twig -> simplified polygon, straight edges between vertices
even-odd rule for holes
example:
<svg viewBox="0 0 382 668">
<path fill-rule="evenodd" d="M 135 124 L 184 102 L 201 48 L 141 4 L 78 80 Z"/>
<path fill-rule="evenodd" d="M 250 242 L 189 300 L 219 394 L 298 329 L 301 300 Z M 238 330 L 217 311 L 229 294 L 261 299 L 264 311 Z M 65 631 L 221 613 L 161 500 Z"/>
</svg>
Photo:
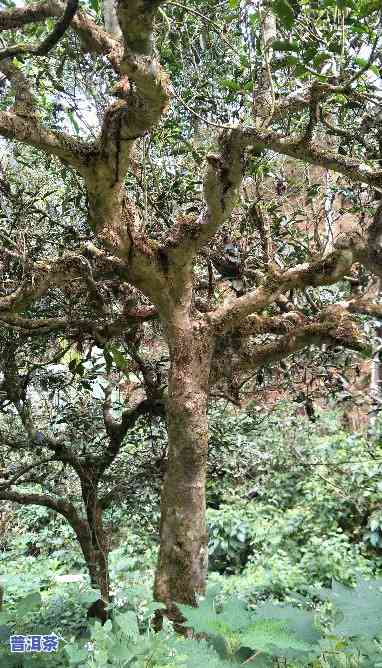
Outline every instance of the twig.
<svg viewBox="0 0 382 668">
<path fill-rule="evenodd" d="M 240 56 L 240 54 L 235 47 L 231 45 L 229 41 L 225 38 L 222 30 L 219 25 L 197 10 L 191 8 L 178 2 L 170 0 L 166 3 L 180 8 L 203 19 L 206 22 L 213 26 L 218 33 L 222 41 L 233 51 Z"/>
<path fill-rule="evenodd" d="M 172 92 L 175 98 L 192 114 L 206 124 L 219 129 L 228 130 L 238 130 L 235 126 L 219 124 L 208 120 L 206 118 L 199 114 L 194 110 L 186 103 L 182 97 L 181 97 L 173 90 Z"/>
<path fill-rule="evenodd" d="M 58 42 L 64 34 L 69 26 L 71 21 L 75 14 L 78 8 L 78 0 L 68 0 L 65 10 L 62 16 L 58 21 L 52 31 L 40 45 L 15 45 L 5 49 L 0 52 L 0 60 L 7 58 L 11 58 L 20 55 L 22 56 L 30 54 L 30 55 L 45 56 Z"/>
<path fill-rule="evenodd" d="M 244 665 L 255 659 L 256 657 L 262 653 L 261 649 L 260 651 L 259 649 L 255 654 L 252 655 L 241 664 L 242 665 Z"/>
</svg>

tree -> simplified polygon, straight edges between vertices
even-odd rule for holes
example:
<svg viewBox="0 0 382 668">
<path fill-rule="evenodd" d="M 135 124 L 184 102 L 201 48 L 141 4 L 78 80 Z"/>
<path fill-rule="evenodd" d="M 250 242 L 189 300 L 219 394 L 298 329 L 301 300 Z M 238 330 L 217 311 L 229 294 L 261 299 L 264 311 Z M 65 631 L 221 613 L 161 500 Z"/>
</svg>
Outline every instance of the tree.
<svg viewBox="0 0 382 668">
<path fill-rule="evenodd" d="M 207 567 L 207 538 L 205 518 L 205 484 L 208 438 L 207 409 L 211 393 L 233 394 L 258 369 L 312 345 L 343 346 L 363 353 L 369 349 L 353 313 L 381 316 L 381 306 L 364 295 L 337 300 L 329 296 L 321 309 L 304 291 L 341 282 L 358 267 L 381 277 L 380 245 L 382 206 L 378 205 L 371 224 L 335 238 L 328 221 L 330 243 L 305 248 L 302 264 L 295 251 L 278 258 L 275 246 L 281 229 L 272 222 L 272 206 L 254 197 L 271 152 L 339 173 L 350 184 L 366 184 L 373 192 L 382 190 L 379 137 L 380 107 L 371 74 L 380 72 L 380 8 L 374 0 L 314 3 L 262 2 L 256 5 L 232 0 L 219 4 L 126 0 L 116 2 L 121 39 L 104 30 L 98 4 L 86 10 L 52 0 L 8 9 L 0 14 L 8 45 L 0 52 L 0 67 L 11 86 L 13 103 L 0 113 L 0 134 L 11 142 L 20 142 L 56 159 L 77 175 L 87 203 L 83 238 L 60 255 L 50 254 L 33 259 L 14 250 L 22 270 L 0 298 L 1 320 L 5 327 L 57 337 L 74 331 L 104 347 L 106 358 L 112 341 L 134 351 L 125 331 L 152 318 L 158 318 L 169 355 L 168 388 L 159 396 L 166 408 L 169 450 L 168 465 L 162 493 L 161 540 L 154 594 L 173 613 L 175 601 L 196 605 L 196 595 L 204 590 Z M 222 302 L 214 298 L 214 259 L 225 254 L 219 239 L 238 231 L 243 255 L 247 240 L 250 252 L 241 272 L 243 287 Z M 78 122 L 85 94 L 93 102 L 102 123 L 99 132 Z M 57 109 L 57 93 L 79 81 L 72 107 L 61 121 Z M 106 310 L 101 286 L 112 283 L 121 315 Z M 51 76 L 54 83 L 53 101 L 40 98 L 33 85 Z M 25 397 L 12 398 L 31 441 L 37 436 L 24 412 Z M 70 311 L 58 307 L 57 293 L 67 295 L 75 285 L 77 292 Z M 56 27 L 40 42 L 41 25 L 57 18 Z M 362 224 L 372 212 L 372 205 L 355 209 Z M 284 183 L 278 178 L 275 197 L 283 197 Z M 208 281 L 199 276 L 206 261 L 209 269 Z M 90 84 L 88 69 L 93 72 L 99 91 Z M 201 193 L 200 163 L 206 164 Z M 260 240 L 259 251 L 252 248 L 257 234 Z M 69 120 L 77 135 L 67 133 Z M 119 424 L 108 427 L 111 438 Z M 300 227 L 289 220 L 289 231 Z M 66 72 L 58 82 L 55 71 Z"/>
<path fill-rule="evenodd" d="M 136 440 L 131 430 L 142 415 L 149 416 L 163 415 L 163 405 L 137 396 L 131 406 L 123 406 L 116 396 L 114 377 L 94 354 L 83 367 L 75 355 L 69 361 L 69 366 L 56 363 L 66 352 L 62 350 L 47 362 L 36 359 L 38 352 L 35 346 L 33 365 L 28 363 L 32 346 L 27 344 L 25 335 L 12 333 L 12 337 L 3 336 L 3 344 L 7 354 L 1 358 L 1 367 L 4 378 L 2 384 L 2 410 L 5 415 L 1 426 L 2 442 L 0 449 L 0 499 L 26 505 L 40 505 L 62 515 L 72 528 L 81 550 L 89 573 L 91 585 L 101 593 L 102 601 L 109 602 L 109 582 L 108 557 L 110 546 L 110 532 L 104 527 L 103 512 L 120 498 L 122 489 L 131 494 L 136 484 L 134 478 L 140 473 L 133 464 L 139 457 L 139 449 L 133 445 Z M 14 428 L 15 407 L 23 429 Z M 126 451 L 126 440 L 137 451 L 129 457 Z M 114 412 L 119 404 L 120 422 L 116 422 L 111 403 L 113 398 Z M 103 403 L 93 401 L 99 394 Z"/>
</svg>

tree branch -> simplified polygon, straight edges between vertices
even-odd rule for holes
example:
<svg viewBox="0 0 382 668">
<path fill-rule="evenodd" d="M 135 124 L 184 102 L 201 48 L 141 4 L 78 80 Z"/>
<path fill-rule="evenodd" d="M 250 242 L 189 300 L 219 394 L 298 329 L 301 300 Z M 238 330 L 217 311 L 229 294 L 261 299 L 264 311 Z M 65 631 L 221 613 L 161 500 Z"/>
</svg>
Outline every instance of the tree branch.
<svg viewBox="0 0 382 668">
<path fill-rule="evenodd" d="M 15 103 L 13 110 L 17 115 L 27 117 L 36 115 L 36 100 L 32 93 L 30 83 L 20 68 L 15 66 L 10 60 L 4 60 L 0 62 L 0 69 L 10 82 L 15 92 Z"/>
<path fill-rule="evenodd" d="M 259 144 L 262 148 L 271 149 L 280 154 L 288 156 L 341 173 L 352 181 L 365 183 L 378 188 L 382 188 L 382 169 L 374 170 L 360 160 L 343 156 L 328 149 L 322 149 L 319 145 L 312 142 L 309 145 L 304 134 L 296 138 L 283 138 L 275 132 L 262 133 L 255 128 L 243 128 L 243 134 L 249 146 L 252 142 L 258 151 Z"/>
<path fill-rule="evenodd" d="M 74 279 L 86 277 L 91 270 L 88 262 L 85 257 L 74 254 L 68 254 L 55 260 L 49 262 L 37 262 L 33 265 L 19 287 L 12 293 L 8 295 L 0 297 L 0 318 L 2 311 L 16 313 L 24 309 L 36 301 L 48 291 L 51 287 L 60 287 L 66 283 Z"/>
<path fill-rule="evenodd" d="M 87 143 L 61 132 L 48 130 L 37 124 L 35 118 L 28 118 L 12 112 L 0 112 L 0 135 L 8 139 L 14 139 L 26 144 L 40 149 L 46 153 L 55 155 L 65 162 L 76 168 L 81 174 L 85 164 L 90 160 L 92 152 L 92 147 Z"/>
<path fill-rule="evenodd" d="M 279 274 L 274 271 L 268 273 L 259 287 L 234 301 L 226 304 L 204 316 L 213 327 L 216 334 L 221 334 L 235 328 L 240 324 L 241 320 L 252 313 L 260 311 L 273 302 L 285 291 L 296 288 L 304 288 L 310 286 L 329 285 L 336 282 L 347 273 L 353 264 L 364 259 L 367 254 L 365 247 L 358 239 L 354 239 L 349 235 L 347 239 L 343 241 L 344 248 L 337 249 L 325 258 L 310 264 L 306 263 L 287 270 Z"/>
<path fill-rule="evenodd" d="M 112 463 L 118 454 L 120 450 L 123 440 L 129 429 L 132 429 L 139 417 L 148 414 L 165 417 L 166 413 L 164 403 L 158 400 L 144 399 L 139 401 L 137 405 L 127 410 L 123 413 L 121 422 L 117 422 L 112 415 L 111 390 L 110 385 L 105 392 L 105 399 L 103 405 L 103 412 L 105 428 L 110 440 L 107 448 L 99 459 L 98 470 L 103 473 Z"/>
<path fill-rule="evenodd" d="M 119 66 L 122 55 L 122 48 L 120 42 L 114 38 L 105 30 L 89 18 L 85 12 L 77 11 L 71 21 L 71 27 L 79 36 L 85 51 L 101 54 L 106 56 L 115 71 L 119 73 Z M 59 0 L 48 0 L 43 2 L 29 5 L 25 7 L 0 12 L 0 31 L 10 30 L 14 30 L 30 23 L 36 23 L 52 17 L 61 17 L 65 9 L 65 4 Z"/>
<path fill-rule="evenodd" d="M 10 491 L 0 491 L 0 499 L 4 501 L 12 501 L 24 505 L 40 505 L 52 509 L 60 514 L 70 521 L 74 517 L 78 518 L 76 507 L 69 502 L 65 501 L 62 499 L 55 499 L 47 495 L 32 493 L 25 493 Z"/>
<path fill-rule="evenodd" d="M 38 467 L 49 463 L 53 461 L 58 461 L 54 458 L 48 458 L 32 464 L 28 466 L 25 466 L 18 470 L 16 474 L 9 480 L 5 483 L 0 483 L 0 495 L 2 491 L 7 489 L 17 482 L 17 480 L 31 470 Z M 22 485 L 24 481 L 21 481 Z"/>
<path fill-rule="evenodd" d="M 244 171 L 244 156 L 245 140 L 240 129 L 234 129 L 222 133 L 219 139 L 219 146 L 220 150 L 218 154 L 211 154 L 207 156 L 207 168 L 204 180 L 204 195 L 206 203 L 206 209 L 195 219 L 181 218 L 169 233 L 168 238 L 163 250 L 180 270 L 190 263 L 199 249 L 211 239 L 219 227 L 231 214 L 237 198 Z"/>
<path fill-rule="evenodd" d="M 13 58 L 17 56 L 33 55 L 40 56 L 44 56 L 48 54 L 51 49 L 55 46 L 64 34 L 69 26 L 71 21 L 75 14 L 78 8 L 78 0 L 68 0 L 62 17 L 57 22 L 54 28 L 48 36 L 38 45 L 21 44 L 8 47 L 0 51 L 0 60 L 7 58 Z"/>
<path fill-rule="evenodd" d="M 227 356 L 227 346 L 221 346 L 224 350 L 214 358 L 211 375 L 211 385 L 215 384 L 221 379 L 237 374 L 256 369 L 270 363 L 281 360 L 293 353 L 297 352 L 310 345 L 319 345 L 323 344 L 341 346 L 364 353 L 371 354 L 371 348 L 347 312 L 341 305 L 337 304 L 322 311 L 315 318 L 294 327 L 290 326 L 287 334 L 279 337 L 268 343 L 261 344 L 246 339 L 250 336 L 256 336 L 261 332 L 283 330 L 271 317 L 270 322 L 267 326 L 268 317 L 260 318 L 251 316 L 243 324 L 244 338 L 235 339 L 235 355 Z"/>
</svg>

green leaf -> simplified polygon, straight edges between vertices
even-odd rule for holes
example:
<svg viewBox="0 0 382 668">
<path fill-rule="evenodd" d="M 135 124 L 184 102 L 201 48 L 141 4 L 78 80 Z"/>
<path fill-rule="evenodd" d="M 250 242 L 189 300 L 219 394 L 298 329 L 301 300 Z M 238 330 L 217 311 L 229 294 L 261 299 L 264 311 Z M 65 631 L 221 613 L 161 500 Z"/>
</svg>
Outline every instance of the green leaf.
<svg viewBox="0 0 382 668">
<path fill-rule="evenodd" d="M 258 619 L 249 627 L 239 634 L 239 639 L 242 646 L 248 647 L 258 651 L 264 651 L 270 654 L 275 655 L 284 656 L 287 650 L 296 650 L 299 652 L 306 652 L 312 649 L 311 645 L 298 638 L 288 627 L 287 622 L 273 619 Z"/>
<path fill-rule="evenodd" d="M 232 79 L 222 79 L 221 82 L 222 87 L 226 88 L 229 90 L 233 91 L 237 91 L 241 89 L 241 85 L 236 81 Z"/>
<path fill-rule="evenodd" d="M 150 618 L 158 609 L 165 609 L 167 605 L 154 601 L 153 602 L 149 604 L 142 614 L 142 619 L 146 620 Z"/>
<path fill-rule="evenodd" d="M 382 579 L 372 580 L 373 581 L 358 580 L 355 588 L 349 588 L 333 580 L 332 590 L 322 590 L 320 597 L 325 600 L 330 600 L 337 609 L 342 613 L 343 617 L 342 621 L 337 624 L 332 628 L 332 632 L 339 636 L 362 636 L 366 638 L 373 638 L 382 632 Z"/>
<path fill-rule="evenodd" d="M 256 28 L 259 24 L 260 22 L 260 18 L 258 12 L 254 12 L 250 14 L 249 19 L 252 26 L 252 27 Z"/>
<path fill-rule="evenodd" d="M 320 635 L 317 631 L 314 625 L 314 613 L 293 606 L 275 605 L 269 603 L 265 603 L 256 608 L 256 616 L 263 618 L 283 620 L 287 623 L 289 629 L 301 640 L 310 644 L 314 644 L 319 641 Z"/>
<path fill-rule="evenodd" d="M 314 56 L 313 60 L 313 64 L 316 69 L 319 70 L 323 64 L 329 60 L 332 57 L 330 52 L 325 51 L 320 51 Z"/>
<path fill-rule="evenodd" d="M 101 594 L 99 590 L 98 590 L 93 589 L 82 592 L 81 591 L 78 595 L 78 599 L 80 603 L 87 606 L 99 599 L 101 598 Z"/>
<path fill-rule="evenodd" d="M 133 611 L 129 611 L 116 615 L 115 622 L 119 627 L 125 636 L 131 640 L 136 641 L 139 637 L 139 631 L 136 613 Z"/>
<path fill-rule="evenodd" d="M 171 639 L 169 642 L 169 648 L 176 652 L 176 656 L 181 658 L 181 662 L 172 664 L 167 663 L 166 666 L 174 665 L 175 666 L 179 665 L 183 668 L 200 668 L 205 665 L 208 668 L 233 668 L 234 664 L 221 658 L 218 654 L 205 640 L 181 639 Z"/>
<path fill-rule="evenodd" d="M 244 628 L 250 624 L 254 615 L 247 607 L 244 601 L 236 598 L 230 598 L 224 605 L 223 611 L 218 616 L 221 622 L 225 624 L 234 632 Z"/>
<path fill-rule="evenodd" d="M 301 49 L 301 45 L 297 42 L 294 42 L 286 40 L 275 40 L 272 44 L 273 48 L 278 51 L 294 51 L 298 53 Z"/>
<path fill-rule="evenodd" d="M 375 11 L 380 11 L 381 6 L 380 4 L 380 0 L 363 0 L 363 1 L 359 3 L 359 14 L 361 17 L 365 17 L 369 15 L 371 13 Z"/>
<path fill-rule="evenodd" d="M 1 656 L 1 668 L 27 668 L 27 666 L 25 662 L 24 663 L 25 656 L 21 665 L 20 660 L 20 656 L 15 655 L 9 656 Z"/>
<path fill-rule="evenodd" d="M 7 641 L 12 633 L 12 628 L 6 625 L 0 625 L 0 643 L 3 642 L 7 642 Z"/>
<path fill-rule="evenodd" d="M 369 67 L 368 64 L 368 60 L 361 58 L 356 57 L 358 58 L 355 58 L 355 63 L 361 68 L 365 68 L 367 65 L 369 71 L 371 71 L 378 76 L 380 75 L 380 71 L 378 66 L 374 64 L 370 64 Z"/>
<path fill-rule="evenodd" d="M 67 645 L 64 650 L 70 661 L 72 663 L 76 665 L 81 663 L 82 661 L 86 661 L 89 657 L 89 652 L 85 649 L 80 649 L 71 645 Z"/>
<path fill-rule="evenodd" d="M 294 12 L 291 4 L 286 0 L 273 0 L 273 9 L 275 13 L 284 27 L 289 30 L 292 28 L 295 20 Z"/>
<path fill-rule="evenodd" d="M 110 345 L 109 348 L 109 352 L 110 352 L 117 367 L 121 370 L 125 370 L 128 364 L 128 361 L 124 356 L 118 349 L 115 345 Z"/>
<path fill-rule="evenodd" d="M 220 619 L 211 602 L 207 600 L 202 600 L 198 608 L 192 608 L 192 607 L 180 604 L 178 606 L 186 618 L 185 624 L 192 627 L 197 633 L 208 633 L 214 635 L 224 635 L 228 633 L 230 629 L 230 625 L 227 625 L 224 618 Z"/>
<path fill-rule="evenodd" d="M 16 607 L 17 612 L 19 615 L 23 615 L 35 610 L 41 606 L 41 594 L 38 592 L 32 592 L 24 598 L 17 602 Z"/>
</svg>

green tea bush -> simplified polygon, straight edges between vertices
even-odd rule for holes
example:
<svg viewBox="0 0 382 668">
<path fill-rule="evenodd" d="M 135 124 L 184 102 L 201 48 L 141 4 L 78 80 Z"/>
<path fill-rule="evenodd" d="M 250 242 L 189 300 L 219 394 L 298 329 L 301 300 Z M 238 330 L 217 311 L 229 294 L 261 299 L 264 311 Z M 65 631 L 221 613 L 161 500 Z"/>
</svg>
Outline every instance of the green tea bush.
<svg viewBox="0 0 382 668">
<path fill-rule="evenodd" d="M 241 443 L 247 461 L 252 450 L 251 466 L 240 471 L 240 482 L 224 489 L 218 510 L 208 509 L 210 537 L 210 569 L 223 574 L 242 574 L 242 583 L 247 592 L 251 580 L 257 594 L 284 596 L 296 589 L 300 591 L 329 584 L 333 577 L 345 583 L 353 582 L 356 574 L 368 575 L 380 572 L 381 557 L 379 547 L 381 512 L 380 494 L 382 475 L 382 439 L 377 425 L 373 437 L 368 434 L 347 434 L 341 427 L 339 414 L 334 412 L 321 413 L 315 424 L 293 415 L 288 404 L 280 404 L 261 426 L 251 423 L 248 415 L 245 421 L 231 416 L 228 423 L 231 430 L 238 430 L 230 437 Z M 238 431 L 244 423 L 243 433 Z M 220 430 L 225 435 L 224 424 Z"/>
</svg>

